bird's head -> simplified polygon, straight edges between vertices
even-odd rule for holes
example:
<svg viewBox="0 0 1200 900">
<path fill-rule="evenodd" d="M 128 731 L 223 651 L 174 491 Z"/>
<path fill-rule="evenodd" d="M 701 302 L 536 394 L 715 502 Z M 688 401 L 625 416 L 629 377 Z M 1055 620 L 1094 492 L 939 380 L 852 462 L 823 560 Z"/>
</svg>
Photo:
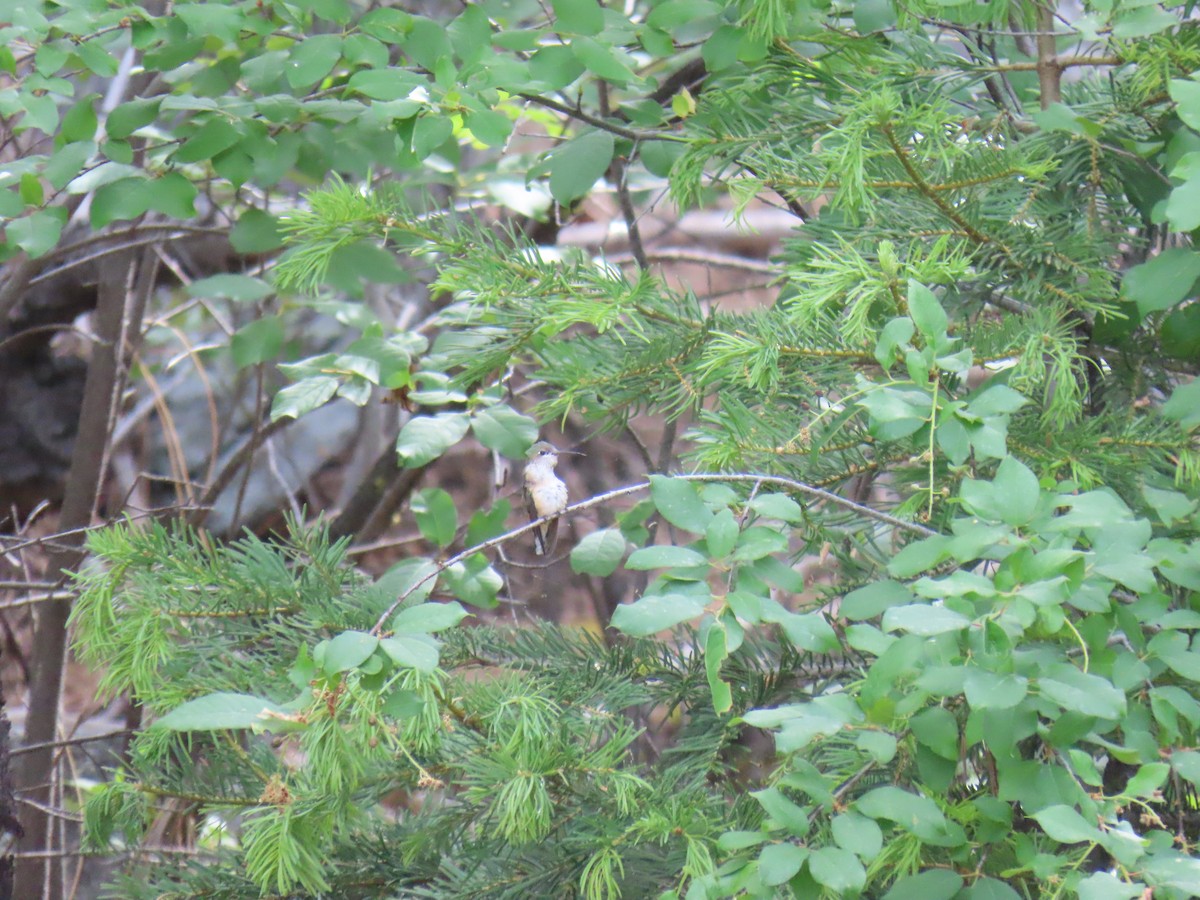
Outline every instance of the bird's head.
<svg viewBox="0 0 1200 900">
<path fill-rule="evenodd" d="M 552 466 L 556 463 L 560 451 L 553 445 L 545 441 L 537 441 L 530 449 L 527 454 L 527 460 L 530 462 L 540 461 L 548 463 Z"/>
</svg>

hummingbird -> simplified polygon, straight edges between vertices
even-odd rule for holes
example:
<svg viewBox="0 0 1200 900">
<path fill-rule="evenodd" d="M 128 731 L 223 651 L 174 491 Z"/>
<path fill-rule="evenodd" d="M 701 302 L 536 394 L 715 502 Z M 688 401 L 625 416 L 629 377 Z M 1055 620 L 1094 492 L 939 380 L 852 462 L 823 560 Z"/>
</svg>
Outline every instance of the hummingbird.
<svg viewBox="0 0 1200 900">
<path fill-rule="evenodd" d="M 546 441 L 539 441 L 532 446 L 527 455 L 527 461 L 524 471 L 524 496 L 531 521 L 547 516 L 553 516 L 565 509 L 568 502 L 568 490 L 566 484 L 554 472 L 560 454 L 573 451 L 562 451 Z M 558 525 L 558 519 L 554 518 L 534 529 L 534 548 L 537 555 L 544 556 L 552 553 L 556 542 Z"/>
</svg>

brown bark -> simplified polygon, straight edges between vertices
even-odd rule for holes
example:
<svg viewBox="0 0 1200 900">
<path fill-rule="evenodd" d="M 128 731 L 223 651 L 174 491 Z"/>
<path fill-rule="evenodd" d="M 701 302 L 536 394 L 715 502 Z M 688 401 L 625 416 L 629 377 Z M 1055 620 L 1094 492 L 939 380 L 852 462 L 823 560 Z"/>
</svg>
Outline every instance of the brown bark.
<svg viewBox="0 0 1200 900">
<path fill-rule="evenodd" d="M 1044 110 L 1054 103 L 1061 102 L 1061 88 L 1062 68 L 1057 56 L 1056 39 L 1054 32 L 1056 8 L 1051 0 L 1046 0 L 1038 9 L 1038 31 L 1036 39 L 1037 53 L 1036 69 L 1038 74 L 1040 90 L 1040 107 Z"/>
<path fill-rule="evenodd" d="M 48 573 L 61 580 L 82 561 L 83 529 L 91 523 L 102 483 L 104 462 L 122 381 L 125 340 L 133 341 L 141 330 L 141 302 L 131 302 L 127 314 L 130 256 L 113 256 L 101 266 L 96 317 L 96 341 L 85 381 L 81 412 L 58 525 L 65 535 L 49 556 Z M 25 740 L 30 745 L 50 745 L 58 734 L 58 711 L 67 646 L 67 620 L 72 606 L 69 599 L 40 603 L 36 617 L 32 656 L 33 662 Z M 51 806 L 55 755 L 53 746 L 38 746 L 22 759 L 18 775 L 24 798 L 30 801 L 21 808 L 27 850 L 53 850 L 53 823 L 46 811 Z M 29 898 L 62 896 L 58 865 L 51 859 L 23 859 L 16 869 L 16 896 Z M 133 295 L 144 301 L 145 290 Z"/>
</svg>

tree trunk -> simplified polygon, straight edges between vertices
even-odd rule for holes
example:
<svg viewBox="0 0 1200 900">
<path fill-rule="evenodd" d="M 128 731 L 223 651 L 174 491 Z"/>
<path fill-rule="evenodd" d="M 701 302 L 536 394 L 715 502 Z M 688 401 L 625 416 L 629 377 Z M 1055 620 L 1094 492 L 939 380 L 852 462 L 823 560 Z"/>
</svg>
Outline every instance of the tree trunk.
<svg viewBox="0 0 1200 900">
<path fill-rule="evenodd" d="M 64 535 L 54 546 L 48 561 L 48 574 L 57 579 L 64 577 L 82 561 L 85 529 L 91 523 L 103 476 L 104 461 L 120 389 L 124 342 L 134 340 L 140 331 L 140 309 L 126 316 L 126 301 L 129 296 L 131 256 L 119 253 L 101 264 L 96 315 L 96 338 L 83 391 L 82 407 L 58 525 Z M 22 811 L 26 850 L 36 851 L 55 850 L 53 821 L 48 812 L 53 801 L 53 788 L 60 699 L 67 644 L 67 621 L 71 607 L 70 600 L 56 600 L 40 604 L 36 614 L 25 742 L 30 745 L 43 745 L 24 756 L 17 774 L 25 804 Z M 62 897 L 59 861 L 48 858 L 23 859 L 16 869 L 16 895 L 25 899 Z"/>
</svg>

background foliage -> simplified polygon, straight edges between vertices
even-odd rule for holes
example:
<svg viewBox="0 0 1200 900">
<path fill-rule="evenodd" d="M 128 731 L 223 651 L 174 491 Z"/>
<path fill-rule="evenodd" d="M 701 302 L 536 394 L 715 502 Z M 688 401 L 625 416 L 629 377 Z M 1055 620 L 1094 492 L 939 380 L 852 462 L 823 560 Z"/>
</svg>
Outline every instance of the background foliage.
<svg viewBox="0 0 1200 900">
<path fill-rule="evenodd" d="M 251 375 L 267 430 L 316 415 L 336 396 L 367 409 L 386 395 L 405 411 L 392 457 L 412 475 L 407 505 L 425 545 L 373 580 L 348 563 L 348 539 L 294 515 L 284 534 L 223 542 L 184 523 L 131 521 L 91 535 L 71 619 L 80 658 L 103 672 L 102 692 L 134 696 L 147 715 L 119 766 L 85 805 L 89 849 L 139 848 L 112 896 L 625 897 L 1137 898 L 1198 896 L 1200 489 L 1196 227 L 1200 227 L 1200 45 L 1189 6 L 1098 2 L 1083 5 L 676 0 L 603 5 L 593 0 L 380 6 L 323 0 L 308 3 L 20 4 L 5 13 L 2 103 L 13 153 L 0 175 L 10 304 L 44 274 L 199 232 L 226 235 L 240 267 L 182 280 L 156 328 L 228 326 L 202 351 Z M 648 475 L 590 491 L 598 526 L 570 548 L 570 567 L 610 602 L 603 636 L 547 624 L 512 629 L 488 612 L 514 593 L 504 498 L 483 504 L 421 480 L 471 440 L 498 459 L 519 459 L 546 422 L 627 439 L 646 418 L 665 422 L 658 460 L 642 445 Z M 647 210 L 729 209 L 733 223 L 768 204 L 788 211 L 795 225 L 769 266 L 770 300 L 750 309 L 715 303 L 667 278 L 641 228 Z M 613 260 L 555 246 L 558 228 L 600 197 L 621 212 L 630 256 Z M 395 316 L 380 296 L 428 289 L 420 321 Z M 185 826 L 195 857 L 160 854 L 168 824 Z M 304 330 L 334 320 L 337 336 L 321 345 Z M 551 604 L 564 594 L 565 573 L 541 586 Z"/>
</svg>

